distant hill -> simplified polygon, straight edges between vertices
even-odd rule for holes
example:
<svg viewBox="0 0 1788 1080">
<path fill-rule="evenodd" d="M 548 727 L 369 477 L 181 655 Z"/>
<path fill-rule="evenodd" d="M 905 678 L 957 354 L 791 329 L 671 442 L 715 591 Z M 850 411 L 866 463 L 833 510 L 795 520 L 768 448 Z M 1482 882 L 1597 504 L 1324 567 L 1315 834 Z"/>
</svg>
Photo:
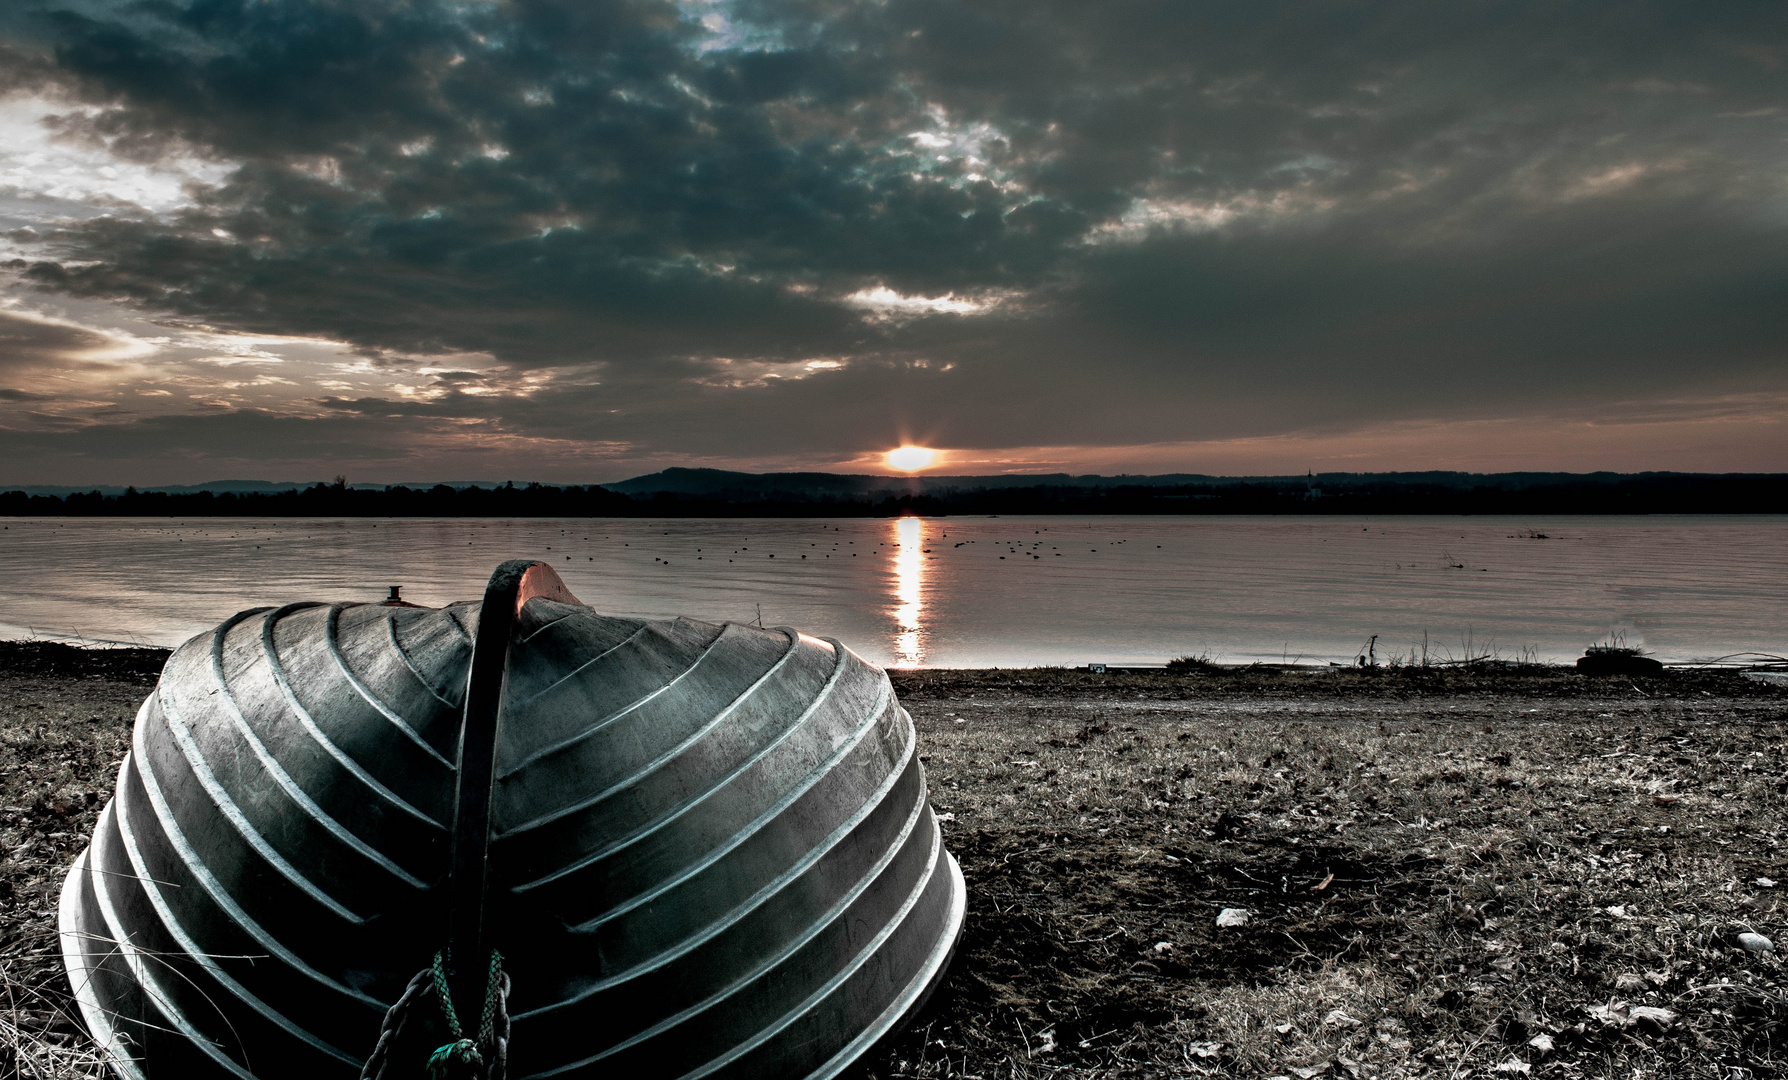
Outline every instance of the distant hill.
<svg viewBox="0 0 1788 1080">
<path fill-rule="evenodd" d="M 945 495 L 966 492 L 1040 487 L 1093 488 L 1139 485 L 1155 486 L 1213 483 L 1221 478 L 1191 474 L 1174 474 L 1159 476 L 1040 474 L 961 475 L 890 475 L 798 472 L 756 474 L 713 469 L 673 468 L 603 486 L 610 490 L 640 497 L 660 492 L 725 501 L 862 501 L 909 495 Z"/>
<path fill-rule="evenodd" d="M 1363 487 L 1404 486 L 1462 490 L 1481 488 L 1512 491 L 1565 484 L 1599 485 L 1631 480 L 1764 478 L 1767 474 L 1591 473 L 1532 472 L 1488 474 L 1446 471 L 1258 476 L 1222 476 L 1203 474 L 1092 474 L 894 475 L 811 472 L 750 473 L 715 469 L 677 467 L 598 486 L 638 498 L 663 493 L 726 502 L 857 501 L 921 495 L 938 496 L 1017 489 L 1074 489 L 1208 487 L 1241 485 L 1351 490 Z M 221 480 L 185 485 L 133 485 L 139 493 L 238 495 L 302 491 L 330 481 Z M 132 485 L 0 485 L 0 491 L 21 491 L 30 496 L 62 497 L 96 492 L 105 497 L 122 496 Z M 348 490 L 377 492 L 400 488 L 423 492 L 442 485 L 456 490 L 503 488 L 505 481 L 451 480 L 384 484 L 351 483 Z M 512 487 L 542 486 L 537 483 L 515 482 Z"/>
<path fill-rule="evenodd" d="M 1231 477 L 1197 474 L 1115 475 L 1025 474 L 896 476 L 818 473 L 748 473 L 678 467 L 604 486 L 670 514 L 847 514 L 851 513 L 994 514 L 1421 514 L 1788 513 L 1788 476 L 1771 474 L 1589 473 L 1532 472 L 1489 474 L 1443 471 Z"/>
<path fill-rule="evenodd" d="M 48 496 L 62 498 L 72 494 L 87 494 L 95 492 L 107 497 L 120 496 L 132 488 L 141 493 L 163 493 L 171 495 L 212 494 L 270 494 L 304 490 L 330 481 L 320 480 L 304 481 L 220 480 L 188 485 L 0 485 L 0 492 L 22 491 L 29 496 Z M 437 482 L 426 483 L 388 484 L 355 483 L 348 485 L 349 489 L 360 491 L 383 491 L 389 488 L 402 486 L 417 490 L 433 488 Z M 444 481 L 446 485 L 455 489 L 475 488 L 488 489 L 502 486 L 502 481 Z"/>
<path fill-rule="evenodd" d="M 143 492 L 164 492 L 170 494 L 193 494 L 201 492 L 221 493 L 269 493 L 302 489 L 316 483 L 281 482 L 246 480 L 220 480 L 200 484 L 180 485 L 137 486 L 136 490 Z M 129 489 L 130 485 L 23 485 L 5 487 L 5 490 L 22 491 L 28 495 L 62 497 L 72 494 L 84 494 L 97 491 L 104 496 L 121 496 Z"/>
<path fill-rule="evenodd" d="M 1393 489 L 1521 491 L 1565 485 L 1603 486 L 1633 481 L 1658 483 L 1768 478 L 1767 474 L 1597 473 L 1529 472 L 1485 474 L 1451 471 L 1368 473 L 1333 473 L 1275 476 L 1221 476 L 1202 474 L 1080 474 L 913 475 L 839 474 L 819 472 L 751 473 L 695 468 L 672 468 L 601 486 L 639 498 L 665 492 L 678 496 L 729 502 L 776 501 L 861 501 L 906 496 L 942 497 L 1019 489 L 1236 488 L 1334 492 Z"/>
<path fill-rule="evenodd" d="M 652 517 L 1094 514 L 1148 515 L 1587 514 L 1788 513 L 1788 475 L 1651 473 L 1333 473 L 1270 477 L 1222 477 L 1194 474 L 1104 476 L 1057 474 L 914 476 L 804 472 L 759 474 L 678 467 L 608 485 L 566 486 L 480 482 L 378 486 L 228 481 L 159 489 L 47 488 L 0 490 L 0 515 L 89 516 Z"/>
</svg>

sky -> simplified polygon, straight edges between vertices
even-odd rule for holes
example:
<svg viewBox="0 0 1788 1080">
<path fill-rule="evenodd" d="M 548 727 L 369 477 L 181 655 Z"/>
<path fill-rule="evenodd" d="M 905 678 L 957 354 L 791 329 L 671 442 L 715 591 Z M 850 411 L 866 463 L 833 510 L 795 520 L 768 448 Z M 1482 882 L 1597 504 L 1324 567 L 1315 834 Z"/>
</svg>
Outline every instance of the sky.
<svg viewBox="0 0 1788 1080">
<path fill-rule="evenodd" d="M 10 0 L 0 7 L 0 484 L 190 483 L 216 479 L 608 482 L 670 466 L 887 472 L 880 455 L 903 442 L 932 446 L 947 473 L 1623 470 L 1788 471 L 1788 8 L 1779 3 L 1444 3 L 837 0 Z"/>
</svg>

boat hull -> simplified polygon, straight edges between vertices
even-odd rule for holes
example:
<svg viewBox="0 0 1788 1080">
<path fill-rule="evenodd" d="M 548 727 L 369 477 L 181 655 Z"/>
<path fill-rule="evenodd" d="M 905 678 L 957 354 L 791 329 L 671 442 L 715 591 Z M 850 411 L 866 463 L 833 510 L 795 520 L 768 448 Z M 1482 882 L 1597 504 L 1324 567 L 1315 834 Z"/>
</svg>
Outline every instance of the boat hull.
<svg viewBox="0 0 1788 1080">
<path fill-rule="evenodd" d="M 509 1077 L 832 1077 L 901 1025 L 941 981 L 964 919 L 966 888 L 931 811 L 913 727 L 883 672 L 840 645 L 786 629 L 608 618 L 557 594 L 517 599 L 502 661 L 483 845 L 482 926 L 512 979 Z M 461 734 L 476 636 L 489 604 L 441 608 L 304 604 L 246 612 L 179 648 L 141 709 L 115 794 L 64 886 L 60 912 L 64 959 L 87 1025 L 121 1077 L 358 1077 L 387 1009 L 454 930 L 465 901 Z M 434 1038 L 432 1016 L 410 1038 L 419 1045 Z M 394 1075 L 422 1074 L 406 1057 Z"/>
</svg>

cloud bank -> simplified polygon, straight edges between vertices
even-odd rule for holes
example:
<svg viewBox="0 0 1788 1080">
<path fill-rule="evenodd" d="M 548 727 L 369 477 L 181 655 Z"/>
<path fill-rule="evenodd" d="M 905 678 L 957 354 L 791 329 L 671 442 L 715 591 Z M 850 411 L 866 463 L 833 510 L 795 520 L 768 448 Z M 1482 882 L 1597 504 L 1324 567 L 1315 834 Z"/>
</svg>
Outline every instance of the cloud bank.
<svg viewBox="0 0 1788 1080">
<path fill-rule="evenodd" d="M 1262 468 L 1511 467 L 1788 469 L 1788 100 L 1788 11 L 1770 4 L 1521 5 L 940 2 L 387 2 L 26 0 L 0 15 L 0 126 L 22 133 L 0 157 L 8 304 L 0 313 L 0 481 L 213 479 L 219 469 L 609 479 L 674 463 L 785 467 L 855 462 L 906 439 L 946 447 L 955 463 Z M 1524 449 L 1481 441 L 1493 431 L 1524 432 Z"/>
</svg>

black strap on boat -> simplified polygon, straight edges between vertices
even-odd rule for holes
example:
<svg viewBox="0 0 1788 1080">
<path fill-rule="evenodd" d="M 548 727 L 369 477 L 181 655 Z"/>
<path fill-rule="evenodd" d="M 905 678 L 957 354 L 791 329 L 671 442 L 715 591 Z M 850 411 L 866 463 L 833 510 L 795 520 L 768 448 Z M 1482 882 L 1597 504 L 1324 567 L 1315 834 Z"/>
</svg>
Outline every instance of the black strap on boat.
<svg viewBox="0 0 1788 1080">
<path fill-rule="evenodd" d="M 510 640 L 518 615 L 528 600 L 539 597 L 570 604 L 580 603 L 547 563 L 528 560 L 511 560 L 500 565 L 489 580 L 481 608 L 468 679 L 460 741 L 449 884 L 449 956 L 469 960 L 448 973 L 448 982 L 460 1000 L 479 1000 L 485 973 L 482 965 L 493 949 L 486 918 L 490 809 L 495 779 L 495 756 L 500 736 L 500 712 Z"/>
<path fill-rule="evenodd" d="M 506 1004 L 511 982 L 493 945 L 486 918 L 491 804 L 509 645 L 518 615 L 528 600 L 538 597 L 570 604 L 581 604 L 547 563 L 516 559 L 500 565 L 490 579 L 481 607 L 463 708 L 448 889 L 449 946 L 418 974 L 385 1016 L 379 1040 L 361 1071 L 365 1080 L 383 1080 L 391 1047 L 415 1003 L 431 992 L 441 1006 L 453 1041 L 437 1049 L 429 1065 L 430 1073 L 443 1077 L 459 1072 L 500 1080 L 505 1073 L 509 1023 Z M 451 1004 L 454 998 L 484 1001 L 478 1038 L 466 1039 Z M 475 957 L 475 961 L 452 968 L 452 958 Z"/>
</svg>

